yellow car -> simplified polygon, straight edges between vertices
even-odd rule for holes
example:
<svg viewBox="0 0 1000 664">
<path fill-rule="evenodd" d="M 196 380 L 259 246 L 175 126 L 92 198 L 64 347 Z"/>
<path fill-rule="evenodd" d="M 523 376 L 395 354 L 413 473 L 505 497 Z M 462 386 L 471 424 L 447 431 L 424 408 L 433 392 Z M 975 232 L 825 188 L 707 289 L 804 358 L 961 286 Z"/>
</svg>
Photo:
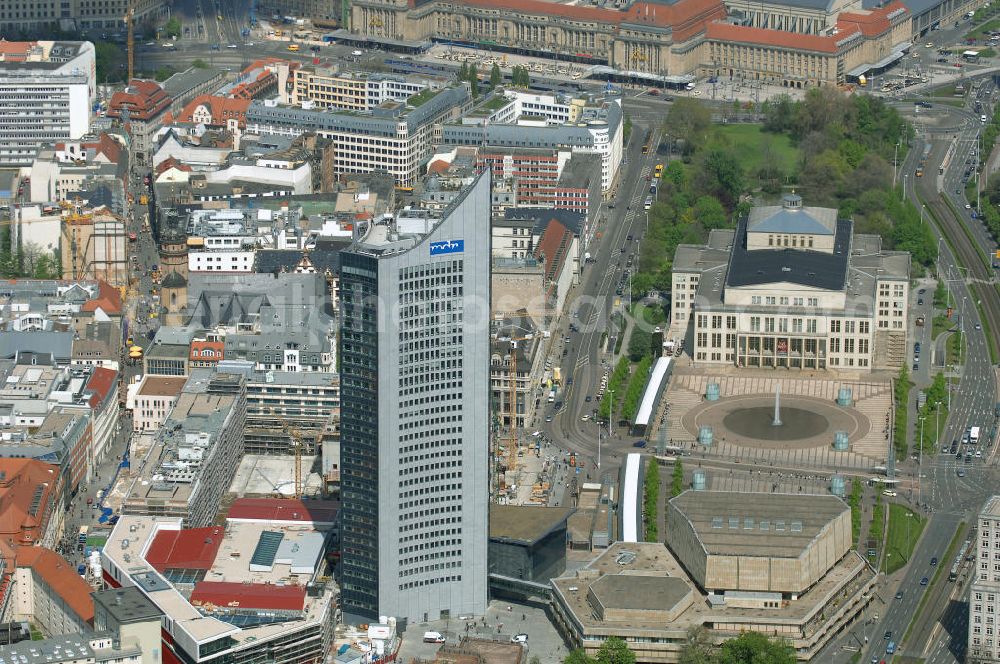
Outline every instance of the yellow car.
<svg viewBox="0 0 1000 664">
<path fill-rule="evenodd" d="M 298 44 L 289 44 L 287 48 L 288 51 L 294 52 L 298 52 L 300 48 Z"/>
</svg>

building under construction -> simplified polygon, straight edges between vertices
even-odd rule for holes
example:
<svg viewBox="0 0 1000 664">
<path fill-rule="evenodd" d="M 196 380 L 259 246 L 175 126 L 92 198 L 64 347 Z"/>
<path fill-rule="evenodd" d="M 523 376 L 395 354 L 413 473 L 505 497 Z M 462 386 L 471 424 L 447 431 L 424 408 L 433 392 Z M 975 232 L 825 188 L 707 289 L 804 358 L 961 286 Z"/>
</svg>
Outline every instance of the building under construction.
<svg viewBox="0 0 1000 664">
<path fill-rule="evenodd" d="M 78 203 L 73 205 L 67 205 L 63 219 L 60 242 L 63 278 L 72 280 L 89 279 L 99 279 L 117 287 L 127 287 L 129 283 L 127 230 L 125 220 L 103 207 L 87 210 Z"/>
</svg>

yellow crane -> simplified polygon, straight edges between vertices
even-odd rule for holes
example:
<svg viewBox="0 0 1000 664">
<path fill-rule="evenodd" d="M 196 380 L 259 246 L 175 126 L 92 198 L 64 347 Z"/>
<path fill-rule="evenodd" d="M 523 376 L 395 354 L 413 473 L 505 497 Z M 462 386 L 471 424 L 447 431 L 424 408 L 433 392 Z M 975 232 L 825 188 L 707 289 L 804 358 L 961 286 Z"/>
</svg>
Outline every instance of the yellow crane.
<svg viewBox="0 0 1000 664">
<path fill-rule="evenodd" d="M 291 497 L 298 499 L 302 497 L 304 487 L 301 464 L 302 456 L 303 442 L 307 435 L 301 429 L 290 424 L 284 416 L 274 414 L 272 409 L 271 413 L 278 421 L 281 425 L 282 431 L 288 435 L 291 439 L 294 458 L 294 475 L 293 494 Z M 322 438 L 322 429 L 314 435 L 314 440 L 317 450 Z"/>
<path fill-rule="evenodd" d="M 124 18 L 127 30 L 127 67 L 128 79 L 127 83 L 132 80 L 134 73 L 134 7 L 133 0 L 128 0 L 127 12 Z"/>
<path fill-rule="evenodd" d="M 534 336 L 529 334 L 521 337 L 510 336 L 510 340 L 508 369 L 509 367 L 508 402 L 508 410 L 509 432 L 507 447 L 508 459 L 507 470 L 512 470 L 516 467 L 519 442 L 517 434 L 517 353 L 518 343 L 531 340 Z"/>
</svg>

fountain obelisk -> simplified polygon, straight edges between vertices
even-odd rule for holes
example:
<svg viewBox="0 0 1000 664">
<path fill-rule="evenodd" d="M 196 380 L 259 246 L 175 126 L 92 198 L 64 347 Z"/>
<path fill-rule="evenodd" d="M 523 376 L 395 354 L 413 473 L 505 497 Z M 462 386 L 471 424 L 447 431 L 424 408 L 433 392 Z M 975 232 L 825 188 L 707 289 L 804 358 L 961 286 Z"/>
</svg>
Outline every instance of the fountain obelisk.
<svg viewBox="0 0 1000 664">
<path fill-rule="evenodd" d="M 772 426 L 782 426 L 782 422 L 780 418 L 780 384 L 777 384 L 776 387 L 775 397 L 774 414 L 772 422 Z"/>
</svg>

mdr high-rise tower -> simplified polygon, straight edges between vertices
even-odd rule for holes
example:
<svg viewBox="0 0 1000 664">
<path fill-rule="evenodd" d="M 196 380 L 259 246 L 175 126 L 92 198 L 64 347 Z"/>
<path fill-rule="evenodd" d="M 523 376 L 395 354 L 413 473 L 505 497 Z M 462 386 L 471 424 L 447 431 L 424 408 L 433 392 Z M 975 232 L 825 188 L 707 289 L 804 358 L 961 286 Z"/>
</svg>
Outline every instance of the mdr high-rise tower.
<svg viewBox="0 0 1000 664">
<path fill-rule="evenodd" d="M 487 601 L 489 381 L 489 316 L 491 265 L 490 214 L 490 173 L 485 171 L 462 192 L 439 219 L 398 221 L 386 218 L 359 229 L 356 241 L 341 254 L 341 489 L 342 609 L 347 619 L 389 616 L 415 622 L 484 613 Z"/>
</svg>

